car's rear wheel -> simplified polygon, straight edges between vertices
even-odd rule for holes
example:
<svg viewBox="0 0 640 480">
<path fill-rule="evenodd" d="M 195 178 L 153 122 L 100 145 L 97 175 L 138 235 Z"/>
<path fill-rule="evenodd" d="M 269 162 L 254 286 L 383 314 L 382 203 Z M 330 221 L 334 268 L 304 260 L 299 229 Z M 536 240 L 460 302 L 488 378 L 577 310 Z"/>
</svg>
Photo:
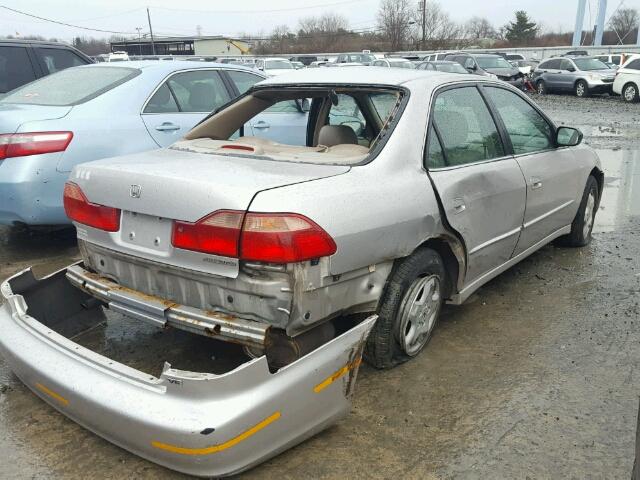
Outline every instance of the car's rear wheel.
<svg viewBox="0 0 640 480">
<path fill-rule="evenodd" d="M 622 92 L 622 97 L 624 101 L 629 103 L 633 103 L 637 102 L 639 98 L 638 89 L 637 85 L 634 83 L 628 83 L 623 87 Z"/>
<path fill-rule="evenodd" d="M 398 263 L 394 269 L 385 289 L 378 311 L 379 319 L 368 339 L 364 354 L 366 360 L 376 368 L 388 368 L 404 362 L 417 355 L 429 342 L 436 326 L 447 287 L 447 278 L 443 262 L 438 252 L 424 247 Z"/>
<path fill-rule="evenodd" d="M 540 95 L 544 95 L 548 93 L 547 87 L 545 82 L 543 80 L 539 80 L 536 84 L 536 89 L 538 94 Z"/>
<path fill-rule="evenodd" d="M 596 179 L 590 175 L 587 180 L 580 205 L 572 223 L 570 233 L 558 239 L 560 245 L 572 247 L 582 247 L 588 245 L 591 241 L 594 222 L 599 199 L 599 187 Z"/>
<path fill-rule="evenodd" d="M 578 97 L 588 97 L 589 95 L 589 91 L 588 86 L 586 82 L 582 80 L 579 80 L 575 85 L 575 95 Z"/>
</svg>

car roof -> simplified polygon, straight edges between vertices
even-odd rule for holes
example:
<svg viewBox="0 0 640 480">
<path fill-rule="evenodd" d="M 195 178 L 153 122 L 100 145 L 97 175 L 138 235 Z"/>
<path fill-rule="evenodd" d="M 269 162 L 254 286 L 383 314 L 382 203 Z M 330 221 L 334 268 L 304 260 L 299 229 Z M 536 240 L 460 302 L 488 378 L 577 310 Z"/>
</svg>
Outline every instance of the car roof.
<svg viewBox="0 0 640 480">
<path fill-rule="evenodd" d="M 213 68 L 223 69 L 244 70 L 257 74 L 260 74 L 254 69 L 249 67 L 245 67 L 241 65 L 225 64 L 214 62 L 198 62 L 183 60 L 166 61 L 158 60 L 138 60 L 138 61 L 104 62 L 87 65 L 78 68 L 94 67 L 98 68 L 119 67 L 124 68 L 139 69 L 145 71 L 151 71 L 164 72 L 168 73 L 179 70 L 187 70 Z"/>
<path fill-rule="evenodd" d="M 26 39 L 12 39 L 6 38 L 4 39 L 0 39 L 0 44 L 17 44 L 28 45 L 30 44 L 45 45 L 63 47 L 74 49 L 72 46 L 61 42 L 50 41 L 46 40 Z"/>
<path fill-rule="evenodd" d="M 259 83 L 260 86 L 301 85 L 335 84 L 340 85 L 372 85 L 377 86 L 400 85 L 418 79 L 422 79 L 436 75 L 437 83 L 444 83 L 460 80 L 460 74 L 453 74 L 412 69 L 383 69 L 371 66 L 349 66 L 341 68 L 311 69 L 303 69 L 269 78 Z"/>
</svg>

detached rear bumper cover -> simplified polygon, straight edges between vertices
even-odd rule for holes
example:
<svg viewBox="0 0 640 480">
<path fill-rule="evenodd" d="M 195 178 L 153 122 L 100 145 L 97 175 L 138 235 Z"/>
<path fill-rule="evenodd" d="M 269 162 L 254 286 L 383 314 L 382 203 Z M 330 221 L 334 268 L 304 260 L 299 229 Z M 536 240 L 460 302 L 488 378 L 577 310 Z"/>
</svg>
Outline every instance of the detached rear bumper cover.
<svg viewBox="0 0 640 480">
<path fill-rule="evenodd" d="M 68 302 L 82 303 L 86 294 L 70 285 L 63 270 L 40 280 L 35 279 L 30 270 L 25 270 L 0 285 L 0 293 L 6 302 L 0 308 L 0 351 L 13 370 L 30 389 L 45 401 L 80 424 L 112 442 L 143 457 L 172 469 L 199 476 L 223 476 L 237 473 L 261 462 L 317 433 L 348 413 L 364 341 L 376 320 L 374 316 L 292 364 L 271 374 L 265 357 L 252 360 L 225 374 L 219 375 L 175 370 L 167 363 L 159 379 L 116 362 L 83 347 L 55 332 L 44 324 L 56 315 L 56 308 L 66 316 Z M 43 323 L 29 315 L 25 297 L 29 298 L 34 308 L 44 316 Z M 47 306 L 34 306 L 41 301 Z"/>
</svg>

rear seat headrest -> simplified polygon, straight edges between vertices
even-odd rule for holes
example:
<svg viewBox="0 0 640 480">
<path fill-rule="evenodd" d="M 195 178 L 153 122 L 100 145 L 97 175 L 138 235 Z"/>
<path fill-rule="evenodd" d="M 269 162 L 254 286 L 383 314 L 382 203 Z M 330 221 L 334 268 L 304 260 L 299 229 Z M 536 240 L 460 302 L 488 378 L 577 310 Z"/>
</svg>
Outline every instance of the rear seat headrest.
<svg viewBox="0 0 640 480">
<path fill-rule="evenodd" d="M 342 144 L 358 144 L 358 140 L 356 134 L 350 127 L 343 125 L 325 125 L 320 129 L 318 140 L 318 144 L 330 147 Z"/>
</svg>

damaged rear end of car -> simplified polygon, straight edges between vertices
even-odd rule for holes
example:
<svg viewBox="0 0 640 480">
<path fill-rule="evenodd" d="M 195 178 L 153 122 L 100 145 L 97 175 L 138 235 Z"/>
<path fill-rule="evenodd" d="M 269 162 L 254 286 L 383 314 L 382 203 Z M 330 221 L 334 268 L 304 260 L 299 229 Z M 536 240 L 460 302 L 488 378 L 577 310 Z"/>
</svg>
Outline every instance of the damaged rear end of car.
<svg viewBox="0 0 640 480">
<path fill-rule="evenodd" d="M 73 420 L 106 439 L 149 460 L 182 472 L 205 477 L 218 477 L 237 473 L 261 462 L 318 432 L 347 414 L 365 339 L 375 320 L 373 316 L 281 369 L 270 368 L 265 356 L 253 359 L 242 357 L 207 371 L 189 371 L 178 368 L 193 347 L 188 341 L 182 353 L 172 352 L 180 345 L 173 339 L 161 349 L 177 358 L 177 366 L 156 359 L 158 376 L 120 362 L 117 350 L 107 356 L 84 346 L 84 336 L 106 325 L 106 330 L 127 319 L 70 282 L 74 268 L 85 268 L 81 263 L 37 281 L 30 269 L 19 273 L 0 285 L 3 304 L 0 308 L 0 352 L 18 376 L 35 394 Z M 150 342 L 158 341 L 152 331 L 147 333 Z M 200 346 L 212 354 L 217 348 Z M 137 334 L 136 339 L 146 338 L 143 332 Z"/>
</svg>

